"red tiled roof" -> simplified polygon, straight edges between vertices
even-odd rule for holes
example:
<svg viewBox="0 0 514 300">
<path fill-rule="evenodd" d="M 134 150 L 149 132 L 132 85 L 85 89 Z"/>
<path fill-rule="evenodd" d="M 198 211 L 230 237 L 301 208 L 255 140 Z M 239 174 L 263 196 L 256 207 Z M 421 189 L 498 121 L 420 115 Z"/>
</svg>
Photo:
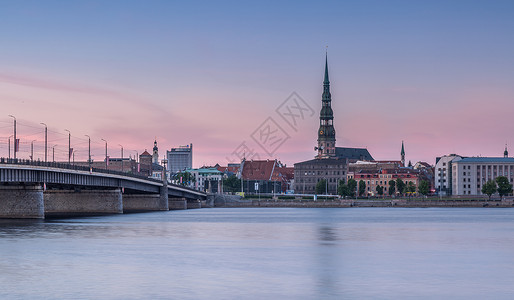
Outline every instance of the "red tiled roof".
<svg viewBox="0 0 514 300">
<path fill-rule="evenodd" d="M 143 153 L 142 152 L 140 156 L 153 156 L 151 154 L 147 152 L 147 151 L 146 149 Z"/>
</svg>

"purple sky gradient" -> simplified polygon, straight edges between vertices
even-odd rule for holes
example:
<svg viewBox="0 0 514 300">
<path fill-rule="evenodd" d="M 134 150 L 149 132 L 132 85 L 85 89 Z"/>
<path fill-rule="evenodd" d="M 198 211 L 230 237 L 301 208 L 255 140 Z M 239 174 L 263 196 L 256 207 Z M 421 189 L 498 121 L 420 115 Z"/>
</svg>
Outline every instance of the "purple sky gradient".
<svg viewBox="0 0 514 300">
<path fill-rule="evenodd" d="M 326 3 L 286 1 L 233 2 L 123 1 L 3 1 L 0 13 L 0 105 L 0 156 L 7 156 L 7 139 L 12 133 L 12 115 L 17 116 L 22 149 L 18 156 L 28 158 L 32 139 L 36 158 L 43 156 L 43 121 L 52 132 L 52 146 L 57 143 L 56 160 L 66 160 L 67 129 L 71 130 L 77 160 L 86 160 L 88 135 L 92 136 L 94 160 L 104 159 L 103 138 L 109 141 L 109 155 L 120 157 L 119 143 L 124 146 L 126 156 L 152 148 L 154 137 L 158 140 L 161 157 L 171 147 L 194 143 L 194 166 L 225 164 L 233 151 L 243 142 L 258 152 L 261 158 L 278 158 L 289 165 L 314 157 L 321 100 L 325 48 L 327 44 L 337 146 L 367 147 L 375 159 L 398 160 L 402 139 L 405 143 L 407 160 L 435 163 L 435 157 L 451 153 L 472 156 L 502 156 L 505 143 L 514 146 L 514 55 L 514 1 L 330 1 Z M 276 120 L 291 137 L 270 157 L 249 137 L 269 116 Z M 275 110 L 293 92 L 297 93 L 315 110 L 315 115 L 300 121 L 296 132 L 281 121 Z"/>
</svg>

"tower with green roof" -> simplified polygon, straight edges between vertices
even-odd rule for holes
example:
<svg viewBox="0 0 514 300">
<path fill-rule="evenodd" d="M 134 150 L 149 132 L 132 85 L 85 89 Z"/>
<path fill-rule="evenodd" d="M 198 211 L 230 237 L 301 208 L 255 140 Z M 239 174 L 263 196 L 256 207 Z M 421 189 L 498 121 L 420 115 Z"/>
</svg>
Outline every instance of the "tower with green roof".
<svg viewBox="0 0 514 300">
<path fill-rule="evenodd" d="M 326 55 L 325 72 L 323 84 L 322 105 L 320 113 L 320 124 L 318 132 L 318 145 L 315 149 L 319 152 L 316 158 L 321 159 L 332 158 L 336 157 L 336 149 L 335 144 L 336 140 L 335 135 L 335 130 L 333 124 L 333 111 L 331 107 L 331 100 L 330 85 L 328 71 L 328 55 Z"/>
</svg>

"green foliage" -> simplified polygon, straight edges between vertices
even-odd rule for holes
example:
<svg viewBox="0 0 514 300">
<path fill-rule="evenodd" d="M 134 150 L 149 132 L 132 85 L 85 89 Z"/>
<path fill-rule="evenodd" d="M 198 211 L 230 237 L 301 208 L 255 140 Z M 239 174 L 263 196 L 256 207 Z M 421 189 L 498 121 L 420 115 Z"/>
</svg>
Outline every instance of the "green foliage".
<svg viewBox="0 0 514 300">
<path fill-rule="evenodd" d="M 377 193 L 381 196 L 382 196 L 384 191 L 384 187 L 383 187 L 379 185 L 376 187 L 376 189 Z"/>
<path fill-rule="evenodd" d="M 189 172 L 185 171 L 177 173 L 173 176 L 173 178 L 177 184 L 181 185 L 186 186 L 192 183 L 196 182 L 196 180 L 194 176 Z"/>
<path fill-rule="evenodd" d="M 425 196 L 430 192 L 429 189 L 429 182 L 425 180 L 422 180 L 419 185 L 418 190 L 419 193 Z"/>
<path fill-rule="evenodd" d="M 241 180 L 236 177 L 238 176 L 233 175 L 229 177 L 224 179 L 223 180 L 223 191 L 233 193 L 241 191 Z"/>
<path fill-rule="evenodd" d="M 327 186 L 326 188 L 327 183 L 326 179 L 322 179 L 317 183 L 315 188 L 316 194 L 325 194 L 326 192 Z"/>
<path fill-rule="evenodd" d="M 351 196 L 350 189 L 349 191 L 348 185 L 345 184 L 343 180 L 339 180 L 338 187 L 338 195 L 345 197 L 347 196 Z"/>
<path fill-rule="evenodd" d="M 400 194 L 403 194 L 405 189 L 405 183 L 400 179 L 402 178 L 397 178 L 396 183 L 396 188 Z"/>
<path fill-rule="evenodd" d="M 359 183 L 359 196 L 362 196 L 366 190 L 366 185 L 364 181 L 362 180 L 360 180 Z"/>
<path fill-rule="evenodd" d="M 356 180 L 352 179 L 349 179 L 347 184 L 349 192 L 349 196 L 353 197 L 355 195 L 357 184 Z"/>
<path fill-rule="evenodd" d="M 416 188 L 415 184 L 411 181 L 410 180 L 406 186 L 406 191 L 407 193 L 412 194 L 416 192 Z"/>
<path fill-rule="evenodd" d="M 490 180 L 483 184 L 481 191 L 484 194 L 488 195 L 490 201 L 492 194 L 494 194 L 497 190 L 497 186 L 495 181 L 491 180 Z"/>
<path fill-rule="evenodd" d="M 503 176 L 499 176 L 495 178 L 497 185 L 497 190 L 501 198 L 503 198 L 503 196 L 510 194 L 513 192 L 513 185 L 509 183 L 509 181 L 507 177 Z"/>
<path fill-rule="evenodd" d="M 394 194 L 396 191 L 396 182 L 395 180 L 391 180 L 387 183 L 389 183 L 389 187 L 388 192 L 390 196 Z"/>
</svg>

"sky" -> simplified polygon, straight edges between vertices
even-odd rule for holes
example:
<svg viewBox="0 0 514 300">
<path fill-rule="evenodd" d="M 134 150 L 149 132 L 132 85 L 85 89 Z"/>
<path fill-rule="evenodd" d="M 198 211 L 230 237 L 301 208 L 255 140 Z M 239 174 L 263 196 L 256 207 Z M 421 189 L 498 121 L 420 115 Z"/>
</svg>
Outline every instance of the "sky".
<svg viewBox="0 0 514 300">
<path fill-rule="evenodd" d="M 109 156 L 120 157 L 123 146 L 125 158 L 151 149 L 156 138 L 161 159 L 167 149 L 193 143 L 193 163 L 195 167 L 236 162 L 243 153 L 247 158 L 280 160 L 288 165 L 314 158 L 326 52 L 328 59 L 337 147 L 366 147 L 376 160 L 400 160 L 401 141 L 405 141 L 406 161 L 424 161 L 434 164 L 437 156 L 453 153 L 469 156 L 502 156 L 506 143 L 514 151 L 514 17 L 514 1 L 146 1 L 0 1 L 0 156 L 8 157 L 8 141 L 16 118 L 21 158 L 29 158 L 32 143 L 35 160 L 44 156 L 44 122 L 49 130 L 49 157 L 52 151 L 56 160 L 67 160 L 68 130 L 77 160 L 87 160 L 89 134 L 94 160 L 103 160 L 107 140 Z"/>
</svg>

